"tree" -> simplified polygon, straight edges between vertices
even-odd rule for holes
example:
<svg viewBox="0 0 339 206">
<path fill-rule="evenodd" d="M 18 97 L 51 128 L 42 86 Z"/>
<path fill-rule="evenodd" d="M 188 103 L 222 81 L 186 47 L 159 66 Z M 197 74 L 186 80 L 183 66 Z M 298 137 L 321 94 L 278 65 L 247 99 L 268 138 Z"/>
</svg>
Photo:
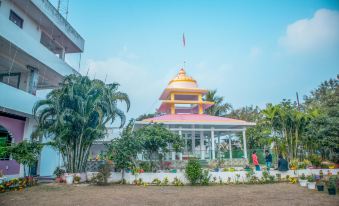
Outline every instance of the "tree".
<svg viewBox="0 0 339 206">
<path fill-rule="evenodd" d="M 136 165 L 136 161 L 137 155 L 141 150 L 141 144 L 138 138 L 136 138 L 135 134 L 132 130 L 134 122 L 130 121 L 127 127 L 122 131 L 121 136 L 120 138 L 113 139 L 109 145 L 108 144 L 108 149 L 107 153 L 109 154 L 111 159 L 113 160 L 115 168 L 120 169 L 121 169 L 122 175 L 122 181 L 120 182 L 124 183 L 124 179 L 125 169 L 130 168 Z"/>
<path fill-rule="evenodd" d="M 30 167 L 34 165 L 38 160 L 41 150 L 43 146 L 42 144 L 35 142 L 33 142 L 23 141 L 19 143 L 12 146 L 11 146 L 10 150 L 10 154 L 11 154 L 13 159 L 20 164 L 24 165 L 24 176 L 26 176 L 26 166 Z"/>
<path fill-rule="evenodd" d="M 218 96 L 216 95 L 217 91 L 218 90 L 212 90 L 208 91 L 204 99 L 205 101 L 209 101 L 214 102 L 214 105 L 213 105 L 207 109 L 205 111 L 206 114 L 214 116 L 225 116 L 230 109 L 232 109 L 232 108 L 231 104 L 227 103 L 224 102 L 224 97 Z"/>
<path fill-rule="evenodd" d="M 38 123 L 37 130 L 33 133 L 33 137 L 40 137 L 44 136 L 53 138 L 51 144 L 61 152 L 66 168 L 67 172 L 71 173 L 84 172 L 86 167 L 89 151 L 94 141 L 103 138 L 106 133 L 106 124 L 113 123 L 117 117 L 121 119 L 120 127 L 124 126 L 125 118 L 124 112 L 118 108 L 117 103 L 122 102 L 127 103 L 127 112 L 129 109 L 130 103 L 127 94 L 123 93 L 118 90 L 119 84 L 115 83 L 107 84 L 99 80 L 90 80 L 87 76 L 73 75 L 69 75 L 64 79 L 59 88 L 53 90 L 47 95 L 47 99 L 38 101 L 33 108 L 33 113 Z"/>
<path fill-rule="evenodd" d="M 226 116 L 230 118 L 238 119 L 250 122 L 255 122 L 256 126 L 250 127 L 246 130 L 247 141 L 248 147 L 249 149 L 264 148 L 269 146 L 272 140 L 270 134 L 271 134 L 271 130 L 263 123 L 263 115 L 260 110 L 258 106 L 246 106 L 241 108 L 233 110 Z M 239 137 L 240 141 L 241 140 L 243 139 Z"/>
<path fill-rule="evenodd" d="M 169 148 L 170 145 L 175 152 L 179 152 L 182 150 L 184 143 L 180 136 L 170 131 L 161 124 L 151 124 L 142 128 L 137 131 L 137 137 L 140 138 L 142 148 L 145 152 L 147 157 L 150 161 L 152 170 L 154 167 L 154 160 L 158 159 L 162 163 L 163 154 L 170 151 Z"/>
<path fill-rule="evenodd" d="M 296 104 L 291 102 L 290 100 L 283 100 L 280 104 L 276 105 L 268 104 L 265 110 L 263 110 L 264 120 L 267 126 L 271 128 L 272 132 L 272 136 L 274 136 L 275 142 L 279 148 L 279 152 L 287 154 L 290 160 L 298 157 L 298 150 L 302 144 L 301 140 L 304 134 L 306 127 L 309 122 L 310 118 L 308 114 L 303 111 L 300 111 Z"/>
<path fill-rule="evenodd" d="M 339 81 L 337 76 L 337 79 L 331 79 L 322 83 L 317 89 L 313 90 L 309 96 L 305 96 L 305 105 L 306 109 L 312 118 L 309 124 L 306 129 L 307 130 L 306 135 L 307 145 L 311 153 L 320 152 L 323 158 L 330 159 L 338 163 L 339 159 L 339 101 Z"/>
<path fill-rule="evenodd" d="M 156 116 L 158 114 L 156 113 L 150 113 L 148 114 L 143 114 L 137 117 L 136 120 L 137 121 L 141 121 L 148 118 L 152 118 Z"/>
</svg>

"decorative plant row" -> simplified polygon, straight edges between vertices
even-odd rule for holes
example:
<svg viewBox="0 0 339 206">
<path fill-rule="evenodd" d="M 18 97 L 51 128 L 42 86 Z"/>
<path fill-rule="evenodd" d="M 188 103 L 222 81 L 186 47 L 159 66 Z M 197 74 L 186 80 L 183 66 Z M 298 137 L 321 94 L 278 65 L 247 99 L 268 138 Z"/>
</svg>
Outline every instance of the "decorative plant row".
<svg viewBox="0 0 339 206">
<path fill-rule="evenodd" d="M 37 179 L 31 176 L 23 178 L 16 178 L 6 181 L 2 181 L 4 182 L 0 183 L 0 192 L 2 193 L 10 191 L 22 191 L 24 188 L 36 185 L 37 183 Z"/>
</svg>

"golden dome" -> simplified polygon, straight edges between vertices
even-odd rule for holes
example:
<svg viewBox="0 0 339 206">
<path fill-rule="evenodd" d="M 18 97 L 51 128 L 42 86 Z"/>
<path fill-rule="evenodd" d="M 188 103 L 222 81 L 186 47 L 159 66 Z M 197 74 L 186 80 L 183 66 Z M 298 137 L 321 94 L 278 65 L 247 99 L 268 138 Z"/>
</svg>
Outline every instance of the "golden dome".
<svg viewBox="0 0 339 206">
<path fill-rule="evenodd" d="M 191 77 L 186 75 L 186 72 L 182 67 L 179 72 L 169 83 L 169 87 L 176 87 L 180 85 L 186 87 L 195 88 L 197 87 L 197 82 Z M 187 86 L 184 86 L 185 84 Z M 179 85 L 177 85 L 178 83 Z M 184 85 L 183 84 L 184 82 Z"/>
</svg>

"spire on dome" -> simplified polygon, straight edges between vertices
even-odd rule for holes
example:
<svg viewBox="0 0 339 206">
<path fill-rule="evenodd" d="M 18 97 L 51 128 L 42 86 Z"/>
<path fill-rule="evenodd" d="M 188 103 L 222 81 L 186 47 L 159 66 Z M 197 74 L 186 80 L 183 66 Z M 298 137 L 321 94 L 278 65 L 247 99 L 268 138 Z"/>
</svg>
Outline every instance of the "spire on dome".
<svg viewBox="0 0 339 206">
<path fill-rule="evenodd" d="M 196 83 L 196 79 L 195 81 L 192 77 L 186 75 L 186 70 L 185 72 L 184 68 L 181 68 L 178 73 L 169 83 L 170 86 L 172 83 L 179 82 L 190 82 L 194 84 L 193 88 L 194 87 L 197 87 Z"/>
</svg>

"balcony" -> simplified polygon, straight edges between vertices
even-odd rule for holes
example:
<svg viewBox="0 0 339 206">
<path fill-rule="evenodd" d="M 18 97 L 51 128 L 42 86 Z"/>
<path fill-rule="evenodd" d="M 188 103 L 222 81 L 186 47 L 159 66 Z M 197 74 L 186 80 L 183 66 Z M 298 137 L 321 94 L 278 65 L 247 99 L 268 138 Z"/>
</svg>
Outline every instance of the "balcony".
<svg viewBox="0 0 339 206">
<path fill-rule="evenodd" d="M 52 31 L 53 38 L 57 40 L 67 49 L 66 53 L 74 53 L 83 52 L 84 48 L 84 40 L 77 32 L 61 14 L 57 10 L 48 0 L 29 0 L 31 1 L 23 0 L 12 0 L 13 3 L 22 10 L 26 12 L 28 16 L 38 23 L 41 28 L 46 31 Z"/>
<path fill-rule="evenodd" d="M 10 112 L 16 113 L 18 115 L 31 116 L 32 114 L 32 109 L 34 105 L 40 98 L 21 90 L 0 82 L 0 94 L 2 94 L 0 100 L 0 106 L 1 110 L 6 112 L 6 109 Z"/>
</svg>

